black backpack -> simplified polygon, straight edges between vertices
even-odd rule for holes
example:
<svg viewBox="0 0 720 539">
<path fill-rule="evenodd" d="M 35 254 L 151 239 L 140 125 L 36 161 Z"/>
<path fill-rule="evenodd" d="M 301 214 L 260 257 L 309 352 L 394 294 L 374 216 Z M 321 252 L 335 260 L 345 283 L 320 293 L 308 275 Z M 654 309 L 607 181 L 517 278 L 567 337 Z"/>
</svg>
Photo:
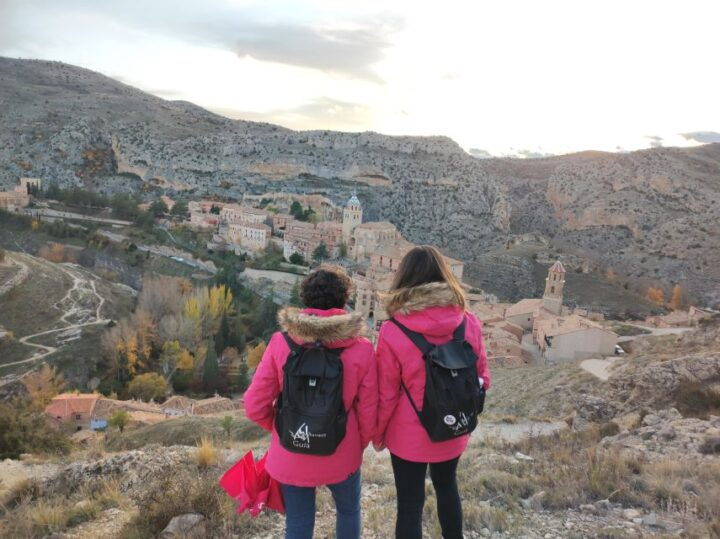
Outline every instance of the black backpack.
<svg viewBox="0 0 720 539">
<path fill-rule="evenodd" d="M 315 455 L 328 455 L 333 454 L 345 436 L 347 416 L 343 401 L 343 364 L 340 358 L 342 349 L 328 349 L 319 342 L 308 345 L 299 345 L 292 340 L 287 333 L 282 333 L 291 351 L 283 369 L 283 387 L 276 404 L 275 426 L 282 446 L 292 452 Z"/>
<path fill-rule="evenodd" d="M 422 410 L 418 409 L 403 381 L 402 386 L 421 423 L 431 439 L 436 442 L 449 440 L 473 431 L 477 425 L 477 416 L 483 411 L 485 396 L 484 388 L 480 384 L 476 367 L 477 357 L 470 344 L 465 339 L 465 318 L 454 332 L 452 340 L 442 345 L 433 345 L 421 334 L 411 330 L 396 320 L 391 319 L 422 353 L 425 364 L 426 380 Z"/>
</svg>

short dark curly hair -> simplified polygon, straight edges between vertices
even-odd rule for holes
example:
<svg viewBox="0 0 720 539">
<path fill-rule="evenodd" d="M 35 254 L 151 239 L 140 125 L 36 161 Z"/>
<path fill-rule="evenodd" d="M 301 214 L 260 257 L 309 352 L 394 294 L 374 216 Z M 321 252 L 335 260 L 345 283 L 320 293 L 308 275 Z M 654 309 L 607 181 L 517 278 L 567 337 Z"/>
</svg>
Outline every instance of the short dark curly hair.
<svg viewBox="0 0 720 539">
<path fill-rule="evenodd" d="M 323 266 L 310 273 L 302 282 L 300 286 L 300 294 L 303 304 L 308 308 L 324 309 L 339 308 L 344 308 L 349 299 L 352 286 L 352 281 L 345 271 L 341 268 L 333 266 Z"/>
</svg>

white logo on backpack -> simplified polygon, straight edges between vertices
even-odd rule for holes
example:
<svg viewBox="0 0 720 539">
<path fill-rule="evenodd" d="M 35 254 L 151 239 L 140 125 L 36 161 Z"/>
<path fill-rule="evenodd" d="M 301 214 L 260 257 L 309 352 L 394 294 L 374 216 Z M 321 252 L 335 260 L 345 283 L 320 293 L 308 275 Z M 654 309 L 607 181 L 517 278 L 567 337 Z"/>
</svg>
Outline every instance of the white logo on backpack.
<svg viewBox="0 0 720 539">
<path fill-rule="evenodd" d="M 457 421 L 454 415 L 447 415 L 444 417 L 444 421 L 446 425 L 450 426 L 455 425 L 456 421 Z"/>
</svg>

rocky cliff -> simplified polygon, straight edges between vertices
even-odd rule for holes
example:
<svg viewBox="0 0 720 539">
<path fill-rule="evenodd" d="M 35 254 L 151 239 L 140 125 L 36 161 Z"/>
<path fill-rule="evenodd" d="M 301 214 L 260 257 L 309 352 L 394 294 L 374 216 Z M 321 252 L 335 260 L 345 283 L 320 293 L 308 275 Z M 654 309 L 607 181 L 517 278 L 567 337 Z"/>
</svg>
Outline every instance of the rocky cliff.
<svg viewBox="0 0 720 539">
<path fill-rule="evenodd" d="M 473 158 L 447 137 L 391 137 L 370 132 L 294 131 L 268 124 L 227 119 L 185 102 L 162 100 L 94 72 L 61 63 L 0 58 L 0 185 L 15 182 L 19 176 L 34 176 L 65 185 L 77 184 L 107 192 L 122 190 L 189 190 L 230 196 L 276 190 L 323 193 L 340 202 L 356 188 L 365 202 L 367 217 L 392 220 L 410 240 L 438 244 L 462 259 L 477 262 L 489 284 L 504 277 L 504 264 L 488 264 L 484 255 L 501 251 L 508 239 L 530 231 L 550 239 L 555 247 L 640 282 L 684 283 L 689 293 L 707 304 L 720 303 L 720 143 L 689 149 L 661 148 L 625 154 L 590 152 L 532 160 Z M 512 298 L 522 292 L 510 285 L 499 292 Z"/>
</svg>

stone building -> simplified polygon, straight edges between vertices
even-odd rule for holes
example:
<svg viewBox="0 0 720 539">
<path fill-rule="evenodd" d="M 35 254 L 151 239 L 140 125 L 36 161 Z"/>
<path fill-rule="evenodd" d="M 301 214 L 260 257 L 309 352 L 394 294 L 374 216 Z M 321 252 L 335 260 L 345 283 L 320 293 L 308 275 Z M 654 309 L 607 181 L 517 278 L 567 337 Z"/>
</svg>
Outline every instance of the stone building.
<svg viewBox="0 0 720 539">
<path fill-rule="evenodd" d="M 220 219 L 219 215 L 213 213 L 191 212 L 189 219 L 191 225 L 200 228 L 210 229 L 217 228 L 220 223 Z"/>
<path fill-rule="evenodd" d="M 30 202 L 30 197 L 26 186 L 18 185 L 13 188 L 13 189 L 5 191 L 0 191 L 0 209 L 13 212 L 28 206 Z"/>
<path fill-rule="evenodd" d="M 271 230 L 269 226 L 265 224 L 257 224 L 249 222 L 242 222 L 238 223 L 229 223 L 227 226 L 227 236 L 230 241 L 241 249 L 251 251 L 257 251 L 266 249 L 271 235 Z"/>
<path fill-rule="evenodd" d="M 350 246 L 355 228 L 362 223 L 363 210 L 360 202 L 356 195 L 353 195 L 348 201 L 343 210 L 342 229 L 342 241 L 344 241 L 346 245 Z"/>
<path fill-rule="evenodd" d="M 364 274 L 356 273 L 352 276 L 355 287 L 355 310 L 362 313 L 366 318 L 371 319 L 377 328 L 383 320 L 387 319 L 387 315 L 382 307 L 382 303 L 379 296 L 390 289 L 395 274 L 403 257 L 414 245 L 401 239 L 393 245 L 376 249 L 370 257 L 370 263 Z M 464 266 L 463 262 L 444 256 L 454 274 L 461 280 Z"/>
<path fill-rule="evenodd" d="M 58 425 L 62 425 L 71 426 L 73 430 L 80 430 L 90 428 L 91 421 L 94 409 L 101 396 L 98 394 L 83 394 L 66 393 L 55 396 L 45 408 L 44 413 Z"/>
<path fill-rule="evenodd" d="M 526 331 L 533 330 L 534 320 L 544 313 L 556 316 L 563 314 L 563 293 L 565 281 L 565 269 L 558 259 L 548 270 L 548 276 L 546 279 L 545 290 L 542 298 L 529 298 L 523 299 L 506 309 L 504 316 L 508 321 L 520 326 Z"/>
<path fill-rule="evenodd" d="M 287 222 L 283 243 L 283 255 L 287 260 L 295 253 L 299 254 L 306 260 L 310 260 L 315 251 L 322 242 L 326 246 L 329 256 L 333 258 L 338 256 L 342 239 L 342 224 L 334 221 L 324 221 L 316 224 L 293 220 Z"/>
<path fill-rule="evenodd" d="M 535 333 L 537 337 L 537 343 L 546 361 L 552 362 L 569 361 L 590 358 L 600 358 L 614 355 L 618 337 L 614 332 L 588 319 L 575 315 L 555 316 L 536 321 Z"/>
<path fill-rule="evenodd" d="M 272 224 L 273 234 L 279 236 L 283 235 L 287 227 L 288 223 L 294 220 L 294 216 L 289 214 L 283 213 L 280 213 L 272 215 Z"/>
<path fill-rule="evenodd" d="M 220 211 L 220 217 L 223 222 L 228 224 L 235 223 L 265 224 L 268 220 L 270 214 L 265 210 L 254 208 L 247 206 L 243 206 L 236 204 L 226 204 Z"/>
<path fill-rule="evenodd" d="M 348 246 L 348 251 L 353 260 L 360 261 L 369 257 L 379 249 L 384 246 L 393 245 L 402 238 L 395 225 L 387 221 L 381 221 L 379 222 L 369 222 L 361 224 L 355 227 Z"/>
<path fill-rule="evenodd" d="M 561 262 L 558 260 L 548 269 L 548 276 L 546 279 L 545 289 L 542 300 L 542 307 L 548 311 L 556 315 L 560 315 L 562 310 L 563 297 L 563 293 L 565 281 L 566 270 Z"/>
</svg>

